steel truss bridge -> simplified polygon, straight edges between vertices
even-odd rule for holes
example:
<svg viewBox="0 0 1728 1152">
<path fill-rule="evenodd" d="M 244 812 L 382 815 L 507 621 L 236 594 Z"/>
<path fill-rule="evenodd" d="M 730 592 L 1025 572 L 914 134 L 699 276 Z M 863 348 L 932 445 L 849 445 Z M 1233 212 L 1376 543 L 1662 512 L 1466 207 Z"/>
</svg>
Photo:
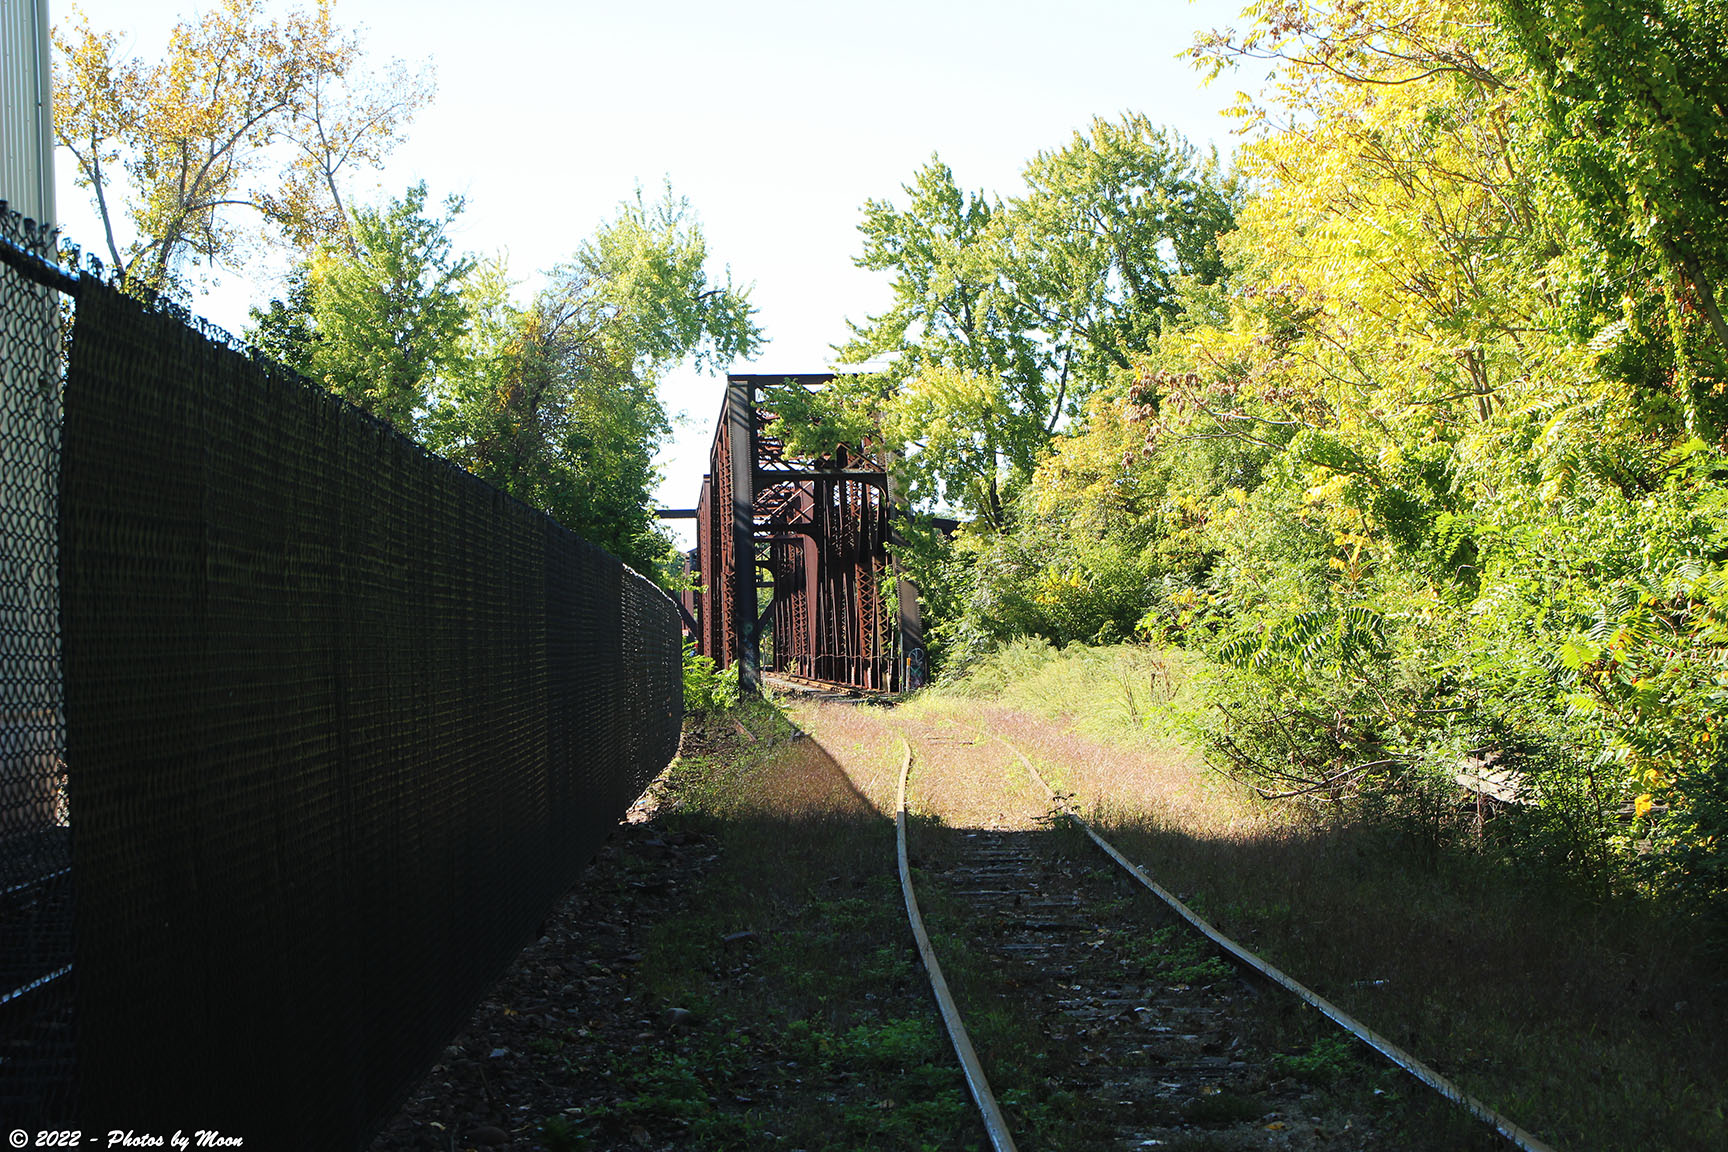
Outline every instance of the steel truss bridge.
<svg viewBox="0 0 1728 1152">
<path fill-rule="evenodd" d="M 741 684 L 755 689 L 763 671 L 865 691 L 903 692 L 922 685 L 926 669 L 916 589 L 899 574 L 888 547 L 898 539 L 896 496 L 883 453 L 869 444 L 837 446 L 831 454 L 812 459 L 790 456 L 777 429 L 778 415 L 763 405 L 763 391 L 771 386 L 822 388 L 835 378 L 831 375 L 730 375 L 697 508 L 662 511 L 662 516 L 696 518 L 698 543 L 688 560 L 693 590 L 682 594 L 686 622 L 698 651 L 723 668 L 738 664 Z"/>
</svg>

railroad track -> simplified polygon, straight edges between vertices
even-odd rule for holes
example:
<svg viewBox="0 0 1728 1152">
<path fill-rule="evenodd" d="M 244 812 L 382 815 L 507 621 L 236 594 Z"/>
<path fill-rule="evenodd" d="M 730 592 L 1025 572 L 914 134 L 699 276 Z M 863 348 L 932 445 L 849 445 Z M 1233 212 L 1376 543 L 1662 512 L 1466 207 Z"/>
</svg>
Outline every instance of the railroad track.
<svg viewBox="0 0 1728 1152">
<path fill-rule="evenodd" d="M 780 671 L 760 673 L 763 684 L 782 693 L 792 694 L 808 700 L 831 702 L 880 703 L 889 702 L 899 698 L 896 693 L 812 679 Z"/>
<path fill-rule="evenodd" d="M 1554 1152 L 1548 1145 L 1213 928 L 1110 845 L 1044 781 L 1031 761 L 1006 741 L 978 732 L 978 739 L 1001 742 L 1050 801 L 1052 822 L 1072 824 L 1080 836 L 991 829 L 949 832 L 945 850 L 922 862 L 915 889 L 907 842 L 907 787 L 916 755 L 909 740 L 903 755 L 897 823 L 902 886 L 908 914 L 948 1030 L 995 1152 L 1015 1151 L 1015 1136 L 988 1083 L 989 1068 L 974 1053 L 959 998 L 951 993 L 923 926 L 918 893 L 962 931 L 961 949 L 970 966 L 989 964 L 1018 992 L 1012 1011 L 1036 1013 L 1050 1063 L 1047 1082 L 1096 1102 L 1097 1146 L 1135 1149 L 1191 1145 L 1202 1127 L 1207 1147 L 1382 1148 L 1371 1116 L 1322 1107 L 1307 1086 L 1252 1038 L 1268 1032 L 1264 1020 L 1303 1002 L 1411 1076 L 1483 1122 L 1482 1146 Z M 1123 897 L 1132 888 L 1152 893 L 1169 912 L 1148 925 L 1145 907 Z"/>
</svg>

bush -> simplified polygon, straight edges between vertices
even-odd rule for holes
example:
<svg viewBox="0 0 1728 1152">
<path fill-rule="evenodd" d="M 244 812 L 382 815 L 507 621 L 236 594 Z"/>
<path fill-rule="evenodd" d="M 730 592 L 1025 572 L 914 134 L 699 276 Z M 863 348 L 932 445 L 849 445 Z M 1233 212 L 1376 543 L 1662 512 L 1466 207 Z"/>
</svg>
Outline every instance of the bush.
<svg viewBox="0 0 1728 1152">
<path fill-rule="evenodd" d="M 683 673 L 684 705 L 686 712 L 701 714 L 726 711 L 736 707 L 741 700 L 737 665 L 718 671 L 712 658 L 695 653 L 693 644 L 686 643 L 683 655 Z"/>
</svg>

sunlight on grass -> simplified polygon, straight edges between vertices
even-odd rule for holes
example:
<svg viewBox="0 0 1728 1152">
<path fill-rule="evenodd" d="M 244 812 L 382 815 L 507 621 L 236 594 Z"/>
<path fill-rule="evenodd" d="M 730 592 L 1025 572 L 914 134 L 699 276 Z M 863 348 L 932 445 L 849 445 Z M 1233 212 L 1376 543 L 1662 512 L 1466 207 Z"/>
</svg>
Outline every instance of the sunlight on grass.
<svg viewBox="0 0 1728 1152">
<path fill-rule="evenodd" d="M 1021 638 L 974 664 L 963 678 L 940 685 L 929 696 L 986 701 L 1048 719 L 1064 719 L 1078 731 L 1091 737 L 1182 751 L 1189 718 L 1204 706 L 1204 661 L 1182 650 L 1159 651 L 1131 644 L 1092 648 L 1077 644 L 1058 649 L 1038 638 Z"/>
<path fill-rule="evenodd" d="M 1225 931 L 1523 1120 L 1560 1135 L 1560 1146 L 1632 1149 L 1702 1147 L 1722 1133 L 1721 1095 L 1705 1104 L 1728 1056 L 1720 969 L 1671 910 L 1626 897 L 1611 901 L 1517 869 L 1467 836 L 1432 843 L 1393 814 L 1266 801 L 1210 769 L 1180 741 L 1205 697 L 1205 670 L 1197 659 L 1125 647 L 1056 650 L 1036 641 L 1010 645 L 963 680 L 923 695 L 898 711 L 908 727 L 965 731 L 974 767 L 961 774 L 929 769 L 932 797 L 951 804 L 949 775 L 960 775 L 974 794 L 960 810 L 981 810 L 1013 755 L 992 738 L 1010 741 L 1131 857 Z"/>
</svg>

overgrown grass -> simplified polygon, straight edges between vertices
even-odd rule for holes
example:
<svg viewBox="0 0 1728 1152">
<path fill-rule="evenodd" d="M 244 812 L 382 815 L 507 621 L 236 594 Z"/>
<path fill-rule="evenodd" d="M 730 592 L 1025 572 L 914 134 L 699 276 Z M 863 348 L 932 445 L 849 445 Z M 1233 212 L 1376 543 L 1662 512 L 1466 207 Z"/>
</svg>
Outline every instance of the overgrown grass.
<svg viewBox="0 0 1728 1152">
<path fill-rule="evenodd" d="M 960 858 L 967 829 L 996 829 L 1030 837 L 1040 866 L 1094 873 L 1086 916 L 1100 919 L 1082 950 L 1090 974 L 1070 979 L 1172 986 L 1235 983 L 1237 976 L 1201 939 L 1165 924 L 1161 905 L 1117 876 L 1086 839 L 1064 821 L 1052 818 L 1047 799 L 1012 758 L 977 725 L 982 715 L 968 702 L 928 695 L 894 709 L 807 708 L 796 715 L 868 791 L 882 790 L 884 809 L 892 802 L 894 770 L 884 771 L 880 749 L 906 737 L 915 749 L 910 795 L 909 845 L 916 889 L 938 955 L 1011 1128 L 1025 1146 L 1063 1152 L 1114 1146 L 1128 1112 L 1113 1098 L 1101 1106 L 1086 1066 L 1098 1057 L 1089 1028 L 1060 1023 L 1038 1005 L 1063 982 L 1056 974 L 1006 962 L 990 937 L 1005 926 L 950 893 L 935 877 Z M 1479 1147 L 1481 1132 L 1436 1101 L 1411 1095 L 1401 1077 L 1357 1052 L 1350 1059 L 1354 1078 L 1304 1102 L 1304 1106 L 1343 1125 L 1366 1118 L 1398 1136 L 1397 1146 L 1433 1152 Z M 1243 1093 L 1191 1100 L 1137 1093 L 1133 1123 L 1199 1128 L 1175 1138 L 1170 1147 L 1241 1147 L 1240 1135 L 1216 1144 L 1204 1127 L 1237 1124 L 1267 1114 L 1262 1082 Z M 1242 1051 L 1308 1053 L 1325 1027 L 1299 1003 L 1268 998 L 1240 1019 Z"/>
<path fill-rule="evenodd" d="M 604 1113 L 548 1122 L 546 1137 L 577 1149 L 625 1144 L 638 1126 L 659 1142 L 674 1133 L 679 1146 L 708 1151 L 781 1147 L 837 1151 L 859 1149 L 976 1149 L 985 1142 L 945 1039 L 939 1035 L 901 911 L 894 873 L 892 824 L 819 744 L 796 729 L 773 706 L 748 698 L 735 709 L 707 717 L 713 748 L 689 739 L 665 786 L 668 810 L 657 819 L 668 835 L 693 834 L 716 844 L 717 859 L 688 910 L 658 925 L 645 943 L 636 975 L 643 1013 L 681 1017 L 677 1044 L 646 1059 L 621 1055 L 606 1073 L 624 1092 Z M 856 751 L 891 768 L 894 751 L 886 745 Z M 733 734 L 734 719 L 752 734 L 748 741 Z"/>
<path fill-rule="evenodd" d="M 690 1014 L 672 1044 L 604 1070 L 624 1090 L 603 1114 L 546 1118 L 548 1148 L 625 1147 L 637 1127 L 692 1149 L 965 1149 L 984 1143 L 910 944 L 894 879 L 891 813 L 904 731 L 924 750 L 913 792 L 915 865 L 939 866 L 957 828 L 1037 828 L 1057 842 L 1043 799 L 992 735 L 1022 747 L 1056 785 L 1076 795 L 1123 848 L 1227 931 L 1565 1149 L 1654 1150 L 1723 1147 L 1726 1019 L 1721 972 L 1665 909 L 1514 871 L 1466 837 L 1425 841 L 1396 819 L 1266 804 L 1210 771 L 1179 747 L 1184 711 L 1204 704 L 1205 670 L 1132 648 L 1057 652 L 1023 644 L 959 684 L 893 709 L 831 707 L 796 711 L 801 728 L 757 700 L 704 720 L 725 747 L 691 743 L 667 784 L 674 811 L 659 818 L 669 834 L 696 833 L 719 853 L 688 909 L 655 928 L 636 971 L 643 1015 Z M 939 950 L 1012 1123 L 1029 1145 L 1057 1151 L 1097 1146 L 1093 1102 L 1048 1074 L 1066 1055 L 1025 1013 L 1024 992 L 958 930 L 969 911 L 920 886 Z M 1270 1073 L 1380 1110 L 1388 1098 L 1426 1099 L 1425 1091 L 1320 1030 L 1295 1007 L 1269 1024 Z M 1218 959 L 1148 915 L 1111 944 L 1143 979 L 1199 985 L 1222 977 Z M 1260 1088 L 1182 1104 L 1171 1120 L 1193 1125 L 1192 1147 L 1210 1147 L 1205 1127 L 1252 1114 Z M 1092 852 L 1078 839 L 1063 852 Z"/>
<path fill-rule="evenodd" d="M 1180 649 L 1162 651 L 1136 645 L 1091 647 L 1075 643 L 1059 649 L 1038 637 L 1016 639 L 970 666 L 965 675 L 937 685 L 930 695 L 1002 705 L 1042 717 L 1062 718 L 1076 730 L 1095 739 L 1142 744 L 1174 751 L 1185 749 L 1193 717 L 1205 707 L 1207 666 L 1201 657 Z"/>
<path fill-rule="evenodd" d="M 1550 1136 L 1559 1147 L 1647 1152 L 1728 1146 L 1728 989 L 1719 953 L 1709 951 L 1695 924 L 1668 907 L 1639 897 L 1580 886 L 1562 869 L 1528 870 L 1497 849 L 1493 823 L 1477 835 L 1465 814 L 1446 804 L 1417 818 L 1397 810 L 1306 807 L 1260 801 L 1176 747 L 1185 719 L 1204 706 L 1206 672 L 1192 660 L 1127 649 L 1053 651 L 1036 643 L 1011 647 L 919 706 L 932 711 L 987 716 L 985 727 L 1024 748 L 1056 786 L 1072 792 L 1125 851 L 1236 937 L 1525 1124 Z M 1135 694 L 1164 668 L 1173 669 L 1164 700 Z M 1323 1075 L 1327 1053 L 1290 1064 L 1293 1075 Z"/>
</svg>

